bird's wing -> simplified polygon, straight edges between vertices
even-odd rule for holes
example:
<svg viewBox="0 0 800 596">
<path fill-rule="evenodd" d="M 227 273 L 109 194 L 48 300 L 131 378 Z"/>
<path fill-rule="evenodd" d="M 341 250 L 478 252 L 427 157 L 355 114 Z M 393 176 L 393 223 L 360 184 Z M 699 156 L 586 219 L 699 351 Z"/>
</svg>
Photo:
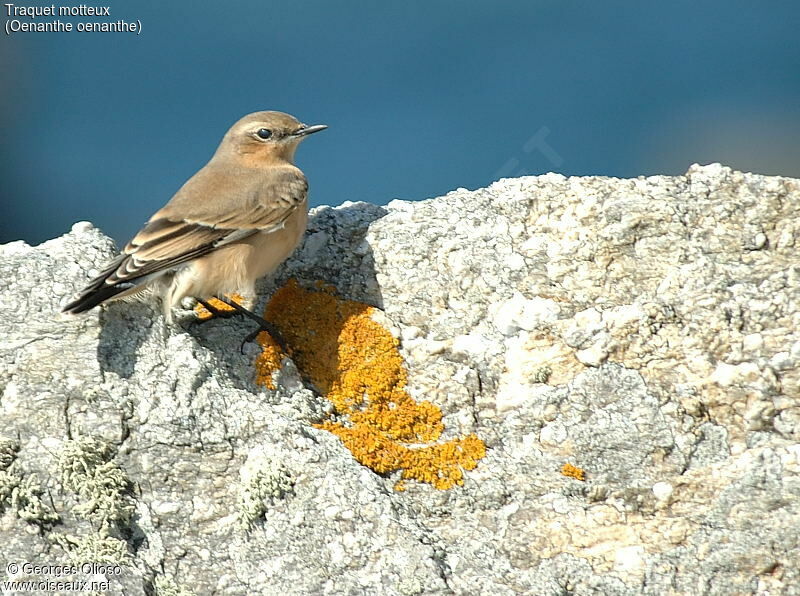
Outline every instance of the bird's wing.
<svg viewBox="0 0 800 596">
<path fill-rule="evenodd" d="M 281 228 L 290 215 L 303 204 L 307 196 L 308 185 L 305 177 L 299 169 L 293 166 L 272 167 L 262 173 L 257 184 L 243 184 L 237 193 L 226 193 L 227 199 L 224 204 L 216 204 L 213 211 L 200 212 L 187 216 L 189 220 L 202 225 L 235 229 L 256 229 L 267 232 Z"/>
<path fill-rule="evenodd" d="M 301 171 L 294 167 L 274 167 L 257 174 L 232 168 L 216 171 L 207 166 L 184 185 L 168 204 L 154 215 L 123 251 L 126 256 L 106 279 L 106 283 L 113 284 L 132 280 L 170 269 L 211 252 L 218 247 L 241 240 L 257 232 L 270 232 L 281 228 L 288 217 L 305 202 L 307 194 L 307 182 Z"/>
</svg>

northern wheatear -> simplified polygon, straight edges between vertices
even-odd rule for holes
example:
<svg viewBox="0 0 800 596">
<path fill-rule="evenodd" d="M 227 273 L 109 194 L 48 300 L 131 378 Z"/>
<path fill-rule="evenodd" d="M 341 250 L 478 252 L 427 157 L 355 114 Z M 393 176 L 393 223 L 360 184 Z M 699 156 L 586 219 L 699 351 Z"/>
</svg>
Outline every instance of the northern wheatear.
<svg viewBox="0 0 800 596">
<path fill-rule="evenodd" d="M 74 314 L 84 312 L 109 300 L 127 297 L 148 290 L 160 296 L 167 321 L 172 322 L 172 310 L 184 297 L 193 297 L 204 303 L 211 298 L 236 293 L 245 298 L 244 306 L 250 309 L 255 301 L 255 281 L 276 269 L 294 250 L 305 232 L 307 220 L 307 181 L 302 171 L 293 164 L 295 150 L 303 138 L 328 127 L 324 125 L 307 126 L 288 114 L 270 111 L 248 114 L 229 129 L 210 161 L 184 184 L 166 205 L 155 213 L 123 250 L 63 311 Z"/>
</svg>

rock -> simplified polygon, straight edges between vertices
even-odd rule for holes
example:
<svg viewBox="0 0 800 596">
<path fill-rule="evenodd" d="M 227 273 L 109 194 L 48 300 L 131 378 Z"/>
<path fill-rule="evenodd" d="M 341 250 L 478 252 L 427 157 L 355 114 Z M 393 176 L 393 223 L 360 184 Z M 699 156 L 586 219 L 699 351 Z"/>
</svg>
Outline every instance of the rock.
<svg viewBox="0 0 800 596">
<path fill-rule="evenodd" d="M 626 179 L 544 176 L 502 180 L 486 188 L 419 202 L 392 201 L 386 208 L 360 203 L 314 209 L 305 243 L 262 289 L 263 301 L 292 276 L 309 288 L 320 279 L 343 296 L 381 308 L 381 321 L 399 341 L 409 374 L 408 393 L 441 407 L 447 437 L 476 433 L 487 445 L 487 454 L 460 486 L 446 491 L 408 481 L 403 492 L 395 490 L 396 475 L 381 476 L 360 465 L 335 436 L 312 425 L 330 416 L 331 406 L 287 364 L 278 375 L 275 391 L 255 384 L 252 345 L 243 356 L 238 347 L 252 325 L 234 318 L 196 324 L 190 311 L 178 317 L 181 327 L 166 328 L 155 304 L 118 303 L 77 318 L 63 318 L 58 308 L 116 252 L 111 241 L 85 221 L 60 238 L 32 247 L 18 241 L 0 248 L 0 563 L 78 564 L 86 560 L 120 566 L 122 575 L 106 574 L 110 593 L 259 593 L 516 594 L 800 593 L 800 258 L 800 180 L 740 173 L 718 165 L 691 167 L 685 176 Z"/>
</svg>

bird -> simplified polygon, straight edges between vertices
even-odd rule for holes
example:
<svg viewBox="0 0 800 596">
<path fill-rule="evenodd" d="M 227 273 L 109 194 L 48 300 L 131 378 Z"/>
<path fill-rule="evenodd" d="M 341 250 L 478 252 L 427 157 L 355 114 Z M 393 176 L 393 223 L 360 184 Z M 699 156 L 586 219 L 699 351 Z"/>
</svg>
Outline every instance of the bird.
<svg viewBox="0 0 800 596">
<path fill-rule="evenodd" d="M 308 184 L 305 175 L 293 162 L 297 147 L 308 135 L 327 129 L 326 125 L 306 125 L 285 112 L 259 111 L 244 116 L 228 130 L 209 162 L 190 178 L 160 210 L 156 211 L 116 258 L 107 265 L 61 312 L 79 314 L 112 300 L 131 297 L 145 293 L 160 297 L 166 322 L 173 323 L 172 309 L 188 296 L 207 306 L 208 300 L 216 297 L 263 322 L 261 318 L 250 311 L 256 300 L 255 284 L 257 279 L 273 271 L 292 254 L 305 233 L 308 214 Z M 235 293 L 244 298 L 239 305 L 223 297 Z"/>
</svg>

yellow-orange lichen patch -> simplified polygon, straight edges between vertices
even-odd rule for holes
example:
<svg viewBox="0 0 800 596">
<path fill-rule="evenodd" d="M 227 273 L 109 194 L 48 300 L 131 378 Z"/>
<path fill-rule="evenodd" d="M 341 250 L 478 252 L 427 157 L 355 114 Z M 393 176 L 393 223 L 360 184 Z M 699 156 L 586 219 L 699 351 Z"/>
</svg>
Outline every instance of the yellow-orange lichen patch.
<svg viewBox="0 0 800 596">
<path fill-rule="evenodd" d="M 336 298 L 329 287 L 317 284 L 322 291 L 310 291 L 299 287 L 295 280 L 291 281 L 276 293 L 265 310 L 265 318 L 276 326 L 291 349 L 293 358 L 300 371 L 330 400 L 341 420 L 328 420 L 316 426 L 337 435 L 360 463 L 381 474 L 401 471 L 401 479 L 396 488 L 404 491 L 403 479 L 414 479 L 444 490 L 463 483 L 463 470 L 472 470 L 486 453 L 484 444 L 475 434 L 437 444 L 443 431 L 442 412 L 429 401 L 415 402 L 406 390 L 407 374 L 398 350 L 399 343 L 390 333 L 372 318 L 375 309 L 365 304 Z M 272 374 L 280 365 L 280 351 L 264 333 L 257 339 L 265 349 L 256 361 L 257 377 L 264 384 L 271 382 Z"/>
<path fill-rule="evenodd" d="M 256 383 L 262 385 L 271 390 L 276 388 L 274 383 L 273 376 L 274 372 L 280 369 L 282 358 L 282 350 L 276 341 L 266 332 L 261 332 L 257 337 L 257 341 L 262 347 L 262 351 L 257 358 L 255 363 L 256 377 Z"/>
<path fill-rule="evenodd" d="M 235 308 L 216 298 L 213 298 L 207 301 L 211 306 L 222 312 L 235 312 Z M 203 321 L 209 320 L 214 317 L 214 314 L 212 313 L 201 304 L 198 303 L 194 309 L 199 319 Z M 240 294 L 229 294 L 231 295 L 226 295 L 229 299 L 239 304 L 240 304 L 245 300 Z"/>
<path fill-rule="evenodd" d="M 574 478 L 581 481 L 585 481 L 585 471 L 581 468 L 577 467 L 570 463 L 565 463 L 560 470 L 562 475 L 569 477 Z"/>
</svg>

